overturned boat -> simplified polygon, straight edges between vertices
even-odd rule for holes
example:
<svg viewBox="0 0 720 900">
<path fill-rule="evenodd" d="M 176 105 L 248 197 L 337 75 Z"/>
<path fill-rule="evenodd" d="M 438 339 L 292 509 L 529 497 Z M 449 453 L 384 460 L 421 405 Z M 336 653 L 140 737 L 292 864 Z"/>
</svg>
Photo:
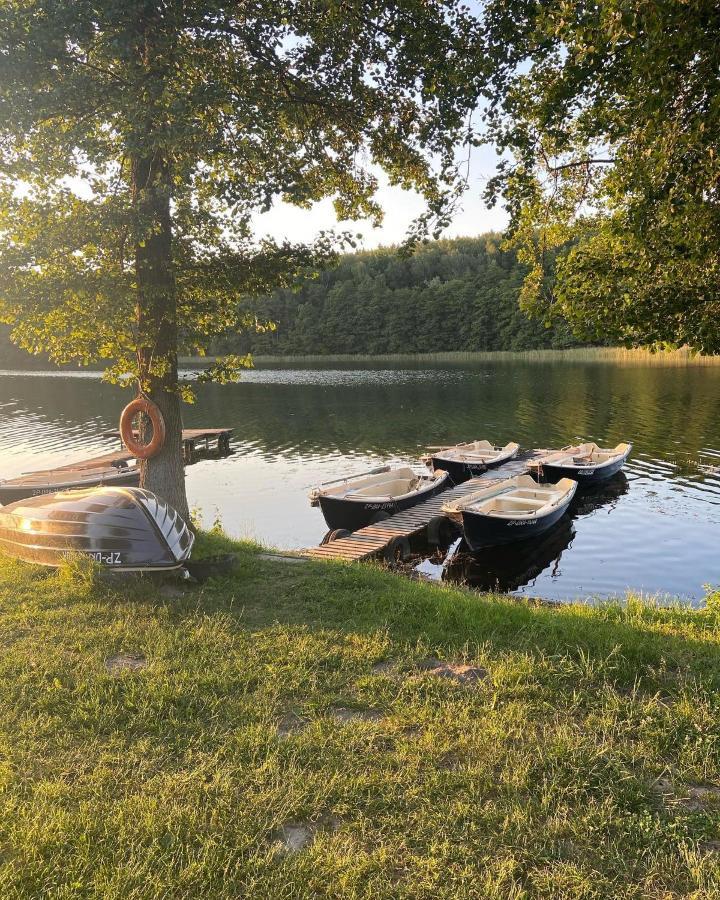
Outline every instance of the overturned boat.
<svg viewBox="0 0 720 900">
<path fill-rule="evenodd" d="M 194 536 L 178 513 L 171 506 L 149 491 L 131 487 L 98 487 L 89 489 L 67 491 L 28 498 L 0 508 L 0 550 L 13 557 L 32 563 L 57 567 L 72 554 L 81 554 L 110 569 L 122 571 L 154 571 L 174 569 L 183 565 L 192 550 Z"/>
<path fill-rule="evenodd" d="M 481 474 L 491 468 L 499 466 L 515 457 L 519 450 L 519 444 L 511 442 L 503 446 L 496 446 L 486 440 L 477 440 L 471 442 L 461 443 L 453 446 L 435 450 L 429 458 L 433 469 L 441 469 L 448 472 L 454 484 L 460 484 L 472 477 Z"/>
<path fill-rule="evenodd" d="M 529 475 L 520 475 L 490 485 L 486 488 L 471 493 L 443 505 L 443 513 L 461 524 L 466 542 L 473 551 L 509 543 L 542 534 L 558 522 L 568 508 L 577 488 L 577 482 L 564 478 L 556 484 L 538 483 Z"/>
<path fill-rule="evenodd" d="M 451 485 L 448 472 L 439 470 L 433 473 L 419 475 L 409 467 L 386 467 L 371 474 L 366 473 L 326 483 L 310 493 L 311 504 L 320 506 L 328 528 L 354 531 L 389 517 L 437 494 Z"/>
<path fill-rule="evenodd" d="M 552 452 L 533 461 L 532 466 L 543 480 L 554 482 L 564 478 L 570 478 L 578 481 L 583 485 L 591 485 L 608 479 L 621 470 L 632 449 L 632 443 L 621 443 L 611 449 L 600 448 L 596 443 L 590 442 L 574 446 L 566 447 L 559 451 Z"/>
<path fill-rule="evenodd" d="M 138 486 L 140 478 L 140 467 L 116 464 L 100 466 L 91 468 L 82 466 L 74 467 L 70 466 L 57 469 L 27 473 L 13 479 L 0 480 L 0 504 L 11 504 L 22 499 L 70 490 L 101 486 Z"/>
</svg>

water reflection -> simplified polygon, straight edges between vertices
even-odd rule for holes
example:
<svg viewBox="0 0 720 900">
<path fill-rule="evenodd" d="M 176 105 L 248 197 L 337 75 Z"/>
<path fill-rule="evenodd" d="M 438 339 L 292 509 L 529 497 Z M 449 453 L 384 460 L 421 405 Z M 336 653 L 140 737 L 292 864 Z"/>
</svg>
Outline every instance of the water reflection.
<svg viewBox="0 0 720 900">
<path fill-rule="evenodd" d="M 297 548 L 318 543 L 325 530 L 321 514 L 307 504 L 307 490 L 315 484 L 383 463 L 413 463 L 425 447 L 485 436 L 501 442 L 515 440 L 525 447 L 552 447 L 589 440 L 612 446 L 625 439 L 635 443 L 622 489 L 599 505 L 582 495 L 577 497 L 570 543 L 540 569 L 525 580 L 490 559 L 486 570 L 511 589 L 559 599 L 624 593 L 627 588 L 701 598 L 704 584 L 720 581 L 720 367 L 665 368 L 505 360 L 461 366 L 429 365 L 371 368 L 272 367 L 249 372 L 237 386 L 199 385 L 195 404 L 184 409 L 187 427 L 219 426 L 235 428 L 234 455 L 223 461 L 203 461 L 187 470 L 188 499 L 208 523 L 218 515 L 231 534 L 252 536 L 274 546 Z M 115 426 L 128 394 L 86 373 L 79 377 L 0 373 L 0 478 L 72 461 L 117 447 L 101 433 Z"/>
</svg>

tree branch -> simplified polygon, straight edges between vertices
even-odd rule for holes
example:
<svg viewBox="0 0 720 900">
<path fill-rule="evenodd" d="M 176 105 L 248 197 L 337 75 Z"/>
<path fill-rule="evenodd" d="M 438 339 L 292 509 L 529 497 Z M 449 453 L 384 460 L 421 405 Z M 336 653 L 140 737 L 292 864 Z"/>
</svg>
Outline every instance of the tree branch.
<svg viewBox="0 0 720 900">
<path fill-rule="evenodd" d="M 615 162 L 615 158 L 601 158 L 597 159 L 579 160 L 552 167 L 548 166 L 549 172 L 555 173 L 563 170 L 585 166 L 611 164 Z"/>
</svg>

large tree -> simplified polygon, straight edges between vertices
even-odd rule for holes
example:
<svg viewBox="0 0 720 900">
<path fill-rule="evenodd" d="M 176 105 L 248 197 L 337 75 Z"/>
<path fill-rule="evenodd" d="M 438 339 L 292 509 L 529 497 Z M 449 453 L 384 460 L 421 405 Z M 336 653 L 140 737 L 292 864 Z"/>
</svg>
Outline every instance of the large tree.
<svg viewBox="0 0 720 900">
<path fill-rule="evenodd" d="M 302 207 L 331 196 L 340 218 L 381 217 L 374 197 L 379 166 L 394 184 L 420 191 L 429 203 L 422 226 L 443 221 L 456 184 L 455 151 L 478 95 L 475 19 L 456 0 L 271 0 L 242 0 L 7 0 L 0 7 L 0 320 L 13 325 L 13 340 L 31 352 L 46 352 L 57 362 L 110 360 L 116 378 L 128 372 L 161 409 L 168 427 L 165 449 L 143 466 L 142 481 L 187 514 L 180 458 L 181 401 L 177 372 L 177 347 L 204 348 L 210 337 L 229 328 L 255 326 L 237 299 L 283 285 L 332 256 L 337 244 L 328 234 L 307 246 L 252 241 L 252 218 L 279 197 Z"/>
<path fill-rule="evenodd" d="M 503 194 L 510 208 L 512 238 L 531 268 L 522 297 L 526 306 L 551 318 L 557 313 L 569 319 L 581 336 L 619 340 L 627 344 L 685 344 L 707 353 L 720 353 L 720 5 L 714 0 L 549 0 L 488 0 L 484 9 L 486 52 L 493 74 L 487 86 L 490 137 L 505 154 L 499 174 L 488 186 L 491 200 Z"/>
</svg>

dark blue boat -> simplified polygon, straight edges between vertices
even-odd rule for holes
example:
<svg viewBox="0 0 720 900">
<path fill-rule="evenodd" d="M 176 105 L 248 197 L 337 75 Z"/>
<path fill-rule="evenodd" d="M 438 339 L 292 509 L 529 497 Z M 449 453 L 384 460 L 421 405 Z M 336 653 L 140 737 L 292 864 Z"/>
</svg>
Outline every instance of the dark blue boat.
<svg viewBox="0 0 720 900">
<path fill-rule="evenodd" d="M 575 480 L 582 486 L 590 486 L 609 479 L 621 470 L 632 449 L 632 443 L 621 443 L 611 449 L 603 449 L 593 442 L 567 447 L 535 460 L 532 465 L 540 479 L 549 482 L 555 482 L 566 477 Z"/>
<path fill-rule="evenodd" d="M 517 443 L 511 442 L 501 447 L 492 444 L 486 440 L 478 440 L 459 444 L 434 451 L 430 458 L 433 470 L 443 470 L 448 472 L 454 484 L 458 485 L 473 477 L 481 474 L 491 468 L 499 466 L 515 457 L 520 449 Z"/>
<path fill-rule="evenodd" d="M 568 508 L 577 488 L 577 482 L 565 478 L 556 484 L 538 483 L 529 475 L 520 475 L 493 484 L 444 505 L 442 512 L 461 523 L 466 542 L 473 551 L 534 537 L 545 532 L 560 520 Z"/>
<path fill-rule="evenodd" d="M 416 504 L 437 494 L 450 486 L 450 478 L 447 472 L 441 471 L 421 476 L 408 467 L 392 469 L 388 468 L 375 474 L 355 476 L 322 486 L 311 493 L 311 503 L 319 505 L 329 529 L 345 529 L 352 532 L 399 512 L 408 509 Z"/>
</svg>

